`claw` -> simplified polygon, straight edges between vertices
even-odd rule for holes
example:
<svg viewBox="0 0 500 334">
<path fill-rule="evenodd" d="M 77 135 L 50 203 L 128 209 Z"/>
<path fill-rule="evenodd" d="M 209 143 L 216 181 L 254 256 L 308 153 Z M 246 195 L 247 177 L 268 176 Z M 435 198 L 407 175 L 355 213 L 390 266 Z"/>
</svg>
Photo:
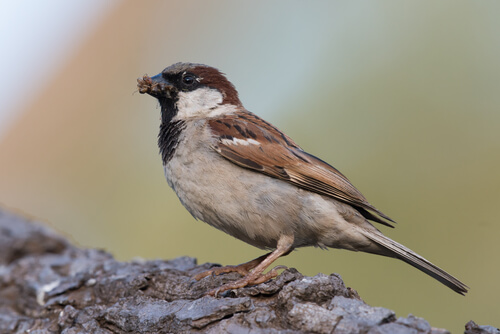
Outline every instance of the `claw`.
<svg viewBox="0 0 500 334">
<path fill-rule="evenodd" d="M 266 254 L 248 262 L 235 266 L 231 265 L 222 267 L 218 267 L 212 268 L 204 272 L 197 274 L 193 278 L 198 281 L 205 277 L 210 276 L 216 276 L 221 274 L 226 273 L 236 272 L 242 276 L 247 276 L 250 272 L 252 270 L 262 262 L 270 254 Z"/>
<path fill-rule="evenodd" d="M 255 285 L 263 283 L 271 279 L 275 278 L 279 275 L 278 270 L 287 269 L 287 267 L 283 265 L 281 265 L 274 267 L 274 268 L 265 274 L 263 274 L 259 277 L 253 282 L 251 282 L 251 285 Z"/>
<path fill-rule="evenodd" d="M 251 273 L 240 279 L 234 282 L 226 284 L 208 292 L 207 295 L 213 296 L 217 298 L 218 294 L 229 290 L 233 290 L 245 287 L 251 285 L 258 285 L 278 276 L 278 270 L 287 269 L 287 266 L 280 265 L 275 267 L 271 270 L 265 274 L 257 274 Z"/>
<path fill-rule="evenodd" d="M 281 265 L 274 268 L 264 275 L 263 271 L 277 259 L 282 256 L 289 254 L 293 249 L 293 236 L 282 235 L 278 241 L 276 250 L 246 263 L 235 266 L 230 266 L 215 268 L 196 275 L 194 278 L 198 280 L 212 274 L 217 274 L 229 272 L 237 272 L 245 276 L 234 282 L 223 285 L 208 292 L 207 295 L 209 295 L 217 297 L 219 293 L 245 287 L 249 285 L 254 285 L 262 283 L 277 276 L 279 270 L 287 268 Z"/>
</svg>

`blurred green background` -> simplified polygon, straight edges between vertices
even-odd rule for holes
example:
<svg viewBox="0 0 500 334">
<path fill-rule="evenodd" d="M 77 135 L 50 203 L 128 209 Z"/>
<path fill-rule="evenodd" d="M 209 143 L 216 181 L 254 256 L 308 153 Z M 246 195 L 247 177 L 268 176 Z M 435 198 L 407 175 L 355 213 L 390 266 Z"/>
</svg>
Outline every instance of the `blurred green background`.
<svg viewBox="0 0 500 334">
<path fill-rule="evenodd" d="M 500 203 L 500 1 L 389 1 L 261 1 L 243 2 L 221 1 L 126 1 L 74 1 L 80 8 L 61 6 L 61 1 L 45 1 L 44 10 L 36 11 L 27 0 L 10 23 L 1 25 L 2 38 L 14 41 L 3 49 L 2 59 L 0 149 L 0 206 L 31 215 L 71 237 L 79 246 L 104 248 L 123 261 L 136 257 L 169 259 L 187 254 L 202 261 L 236 265 L 264 253 L 192 218 L 166 184 L 156 143 L 159 121 L 159 106 L 152 98 L 136 93 L 136 79 L 146 73 L 152 76 L 176 61 L 203 62 L 221 69 L 237 87 L 244 105 L 286 132 L 307 151 L 338 167 L 371 202 L 399 223 L 394 230 L 381 227 L 385 234 L 409 247 L 464 281 L 472 289 L 466 297 L 460 296 L 401 261 L 338 250 L 301 249 L 278 261 L 308 275 L 337 273 L 370 304 L 394 309 L 400 317 L 410 313 L 428 319 L 432 325 L 460 333 L 468 320 L 500 327 L 500 283 L 498 210 Z M 40 29 L 51 25 L 58 29 L 40 35 Z M 55 17 L 65 18 L 65 25 L 56 26 Z"/>
</svg>

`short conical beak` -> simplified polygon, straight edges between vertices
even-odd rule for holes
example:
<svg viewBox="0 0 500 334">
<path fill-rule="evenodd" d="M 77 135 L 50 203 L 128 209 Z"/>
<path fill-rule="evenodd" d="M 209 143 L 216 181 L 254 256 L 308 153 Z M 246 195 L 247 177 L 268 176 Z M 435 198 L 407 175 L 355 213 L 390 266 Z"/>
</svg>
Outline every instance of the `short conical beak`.
<svg viewBox="0 0 500 334">
<path fill-rule="evenodd" d="M 171 83 L 164 79 L 161 73 L 152 77 L 145 75 L 137 80 L 138 82 L 138 89 L 141 94 L 146 93 L 154 97 L 159 98 L 163 97 L 168 98 L 171 96 L 170 91 L 175 87 Z"/>
<path fill-rule="evenodd" d="M 152 77 L 151 76 L 151 80 L 155 83 L 160 84 L 169 85 L 171 86 L 172 84 L 165 79 L 163 77 L 161 73 L 156 75 Z"/>
</svg>

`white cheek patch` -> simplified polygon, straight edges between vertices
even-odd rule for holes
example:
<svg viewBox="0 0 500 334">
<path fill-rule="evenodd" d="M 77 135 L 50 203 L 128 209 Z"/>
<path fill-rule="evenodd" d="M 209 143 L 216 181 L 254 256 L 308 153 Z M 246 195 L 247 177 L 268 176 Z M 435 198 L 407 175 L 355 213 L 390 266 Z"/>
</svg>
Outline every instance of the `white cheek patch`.
<svg viewBox="0 0 500 334">
<path fill-rule="evenodd" d="M 254 145 L 259 145 L 261 144 L 257 141 L 253 139 L 241 139 L 235 138 L 229 139 L 226 138 L 221 140 L 221 142 L 225 145 L 240 145 L 247 146 L 251 144 Z"/>
<path fill-rule="evenodd" d="M 177 106 L 178 112 L 175 118 L 178 119 L 185 119 L 201 117 L 212 117 L 223 114 L 231 113 L 235 111 L 235 107 L 231 105 L 221 105 L 223 98 L 222 94 L 218 90 L 205 87 L 188 92 L 179 92 L 178 97 Z"/>
</svg>

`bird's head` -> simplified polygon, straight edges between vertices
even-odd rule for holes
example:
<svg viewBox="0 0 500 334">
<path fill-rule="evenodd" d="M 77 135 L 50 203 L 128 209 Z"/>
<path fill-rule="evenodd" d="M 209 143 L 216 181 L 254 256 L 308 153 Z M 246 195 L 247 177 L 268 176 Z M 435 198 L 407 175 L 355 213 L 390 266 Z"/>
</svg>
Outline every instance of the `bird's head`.
<svg viewBox="0 0 500 334">
<path fill-rule="evenodd" d="M 228 111 L 228 109 L 233 109 L 241 106 L 237 91 L 233 84 L 229 82 L 225 75 L 215 68 L 206 65 L 191 63 L 176 63 L 164 69 L 160 74 L 150 77 L 146 75 L 138 79 L 138 89 L 141 94 L 146 93 L 158 99 L 162 110 L 162 122 L 168 122 L 174 119 L 186 119 L 207 118 L 219 115 Z"/>
</svg>

